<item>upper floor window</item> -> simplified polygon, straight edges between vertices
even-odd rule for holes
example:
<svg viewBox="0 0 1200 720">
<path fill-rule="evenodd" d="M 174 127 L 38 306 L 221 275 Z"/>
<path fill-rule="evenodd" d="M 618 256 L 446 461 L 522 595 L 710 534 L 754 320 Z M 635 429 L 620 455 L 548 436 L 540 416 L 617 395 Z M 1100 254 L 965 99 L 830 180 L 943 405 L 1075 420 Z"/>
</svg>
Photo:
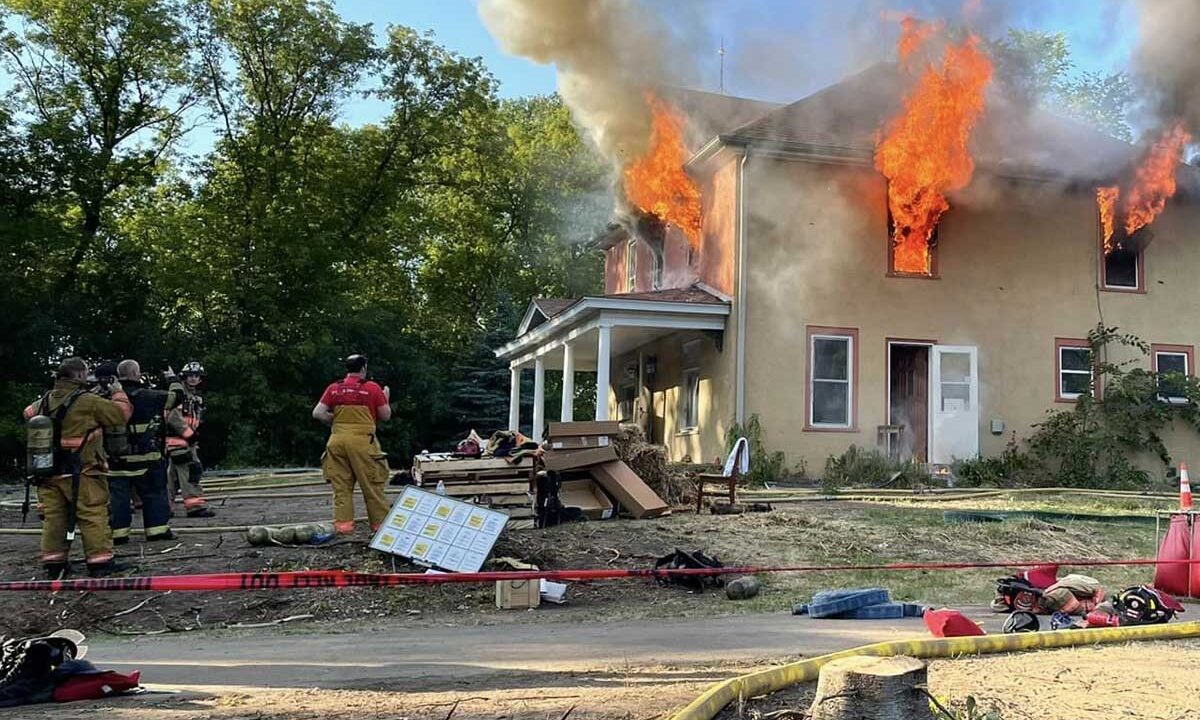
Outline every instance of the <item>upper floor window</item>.
<svg viewBox="0 0 1200 720">
<path fill-rule="evenodd" d="M 664 260 L 662 252 L 651 251 L 652 261 L 652 290 L 659 290 L 663 288 L 664 272 Z"/>
<path fill-rule="evenodd" d="M 1090 346 L 1087 341 L 1082 339 L 1056 338 L 1055 344 L 1056 360 L 1056 401 L 1073 402 L 1083 395 L 1094 391 L 1093 376 L 1094 366 Z"/>
<path fill-rule="evenodd" d="M 1151 349 L 1154 372 L 1158 374 L 1158 396 L 1160 400 L 1173 404 L 1184 404 L 1188 402 L 1186 389 L 1187 383 L 1186 378 L 1194 373 L 1193 358 L 1194 354 L 1192 346 L 1154 344 Z"/>
<path fill-rule="evenodd" d="M 938 276 L 937 260 L 938 226 L 934 227 L 931 237 L 925 243 L 916 238 L 908 240 L 895 238 L 896 227 L 889 209 L 887 229 L 887 254 L 888 262 L 887 271 L 889 276 L 904 277 L 932 278 Z"/>
<path fill-rule="evenodd" d="M 636 270 L 637 240 L 634 238 L 630 238 L 626 245 L 625 260 L 625 270 L 626 292 L 634 292 L 636 288 Z"/>
<path fill-rule="evenodd" d="M 1126 291 L 1140 291 L 1144 288 L 1142 282 L 1144 275 L 1142 265 L 1143 259 L 1141 251 L 1118 247 L 1104 255 L 1101 271 L 1101 279 L 1102 287 L 1107 290 Z"/>
</svg>

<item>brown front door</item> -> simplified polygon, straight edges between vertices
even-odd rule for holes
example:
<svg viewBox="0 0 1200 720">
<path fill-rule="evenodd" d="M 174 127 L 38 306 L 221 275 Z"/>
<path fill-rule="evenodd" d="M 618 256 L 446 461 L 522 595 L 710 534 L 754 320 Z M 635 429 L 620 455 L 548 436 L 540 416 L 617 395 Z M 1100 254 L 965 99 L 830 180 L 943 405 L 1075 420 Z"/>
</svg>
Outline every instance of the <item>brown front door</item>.
<svg viewBox="0 0 1200 720">
<path fill-rule="evenodd" d="M 928 457 L 928 412 L 929 346 L 897 344 L 890 344 L 889 424 L 902 427 L 900 434 L 899 458 L 926 462 Z"/>
</svg>

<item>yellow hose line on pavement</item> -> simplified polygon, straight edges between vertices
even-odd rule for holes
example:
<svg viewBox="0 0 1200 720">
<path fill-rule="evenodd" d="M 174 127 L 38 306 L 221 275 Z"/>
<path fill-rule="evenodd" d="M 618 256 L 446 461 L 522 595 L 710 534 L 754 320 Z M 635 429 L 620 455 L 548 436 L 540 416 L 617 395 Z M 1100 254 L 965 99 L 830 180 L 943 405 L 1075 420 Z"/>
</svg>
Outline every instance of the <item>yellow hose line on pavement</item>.
<svg viewBox="0 0 1200 720">
<path fill-rule="evenodd" d="M 726 705 L 740 698 L 750 698 L 767 694 L 804 682 L 815 681 L 818 677 L 820 668 L 834 660 L 855 656 L 873 656 L 882 657 L 904 655 L 922 658 L 939 658 L 1029 650 L 1118 643 L 1143 640 L 1168 640 L 1200 637 L 1200 621 L 1160 625 L 1120 628 L 1076 629 L 1045 632 L 939 639 L 923 639 L 884 642 L 858 647 L 736 677 L 717 683 L 672 716 L 671 720 L 712 720 Z"/>
</svg>

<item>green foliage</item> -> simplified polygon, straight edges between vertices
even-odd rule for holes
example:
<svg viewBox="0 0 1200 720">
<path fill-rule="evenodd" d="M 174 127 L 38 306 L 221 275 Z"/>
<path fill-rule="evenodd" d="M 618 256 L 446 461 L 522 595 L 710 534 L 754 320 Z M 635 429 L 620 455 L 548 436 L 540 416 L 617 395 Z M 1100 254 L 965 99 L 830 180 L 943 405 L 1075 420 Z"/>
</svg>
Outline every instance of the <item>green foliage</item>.
<svg viewBox="0 0 1200 720">
<path fill-rule="evenodd" d="M 1014 432 L 1000 456 L 992 457 L 981 457 L 956 460 L 952 466 L 953 473 L 958 485 L 968 487 L 1012 487 L 1026 483 L 1031 473 L 1035 471 L 1037 464 L 1029 455 L 1021 450 Z"/>
<path fill-rule="evenodd" d="M 749 485 L 762 485 L 782 480 L 791 475 L 803 475 L 803 468 L 799 467 L 789 473 L 785 454 L 780 451 L 768 452 L 763 440 L 763 431 L 758 414 L 753 414 L 744 424 L 732 423 L 725 434 L 726 453 L 731 452 L 738 438 L 745 437 L 750 455 L 750 472 L 744 477 Z"/>
<path fill-rule="evenodd" d="M 220 0 L 191 4 L 172 0 L 0 0 L 14 14 L 3 25 L 0 54 L 17 87 L 0 114 L 0 281 L 10 290 L 0 331 L 0 474 L 22 464 L 22 430 L 14 417 L 45 383 L 49 366 L 64 354 L 78 353 L 97 360 L 136 357 L 149 372 L 197 358 L 207 366 L 210 411 L 201 450 L 208 464 L 316 463 L 327 432 L 309 414 L 324 386 L 341 375 L 339 358 L 353 351 L 369 355 L 373 375 L 392 388 L 393 420 L 380 426 L 381 442 L 397 458 L 423 447 L 444 447 L 472 426 L 485 433 L 507 423 L 508 369 L 491 351 L 513 333 L 528 297 L 577 295 L 599 291 L 601 255 L 585 244 L 611 207 L 605 166 L 581 140 L 557 97 L 500 100 L 495 82 L 479 60 L 459 56 L 409 28 L 391 27 L 380 44 L 369 26 L 344 21 L 328 2 L 305 0 Z M 380 123 L 353 128 L 338 122 L 346 103 L 355 93 L 366 93 L 389 108 Z M 196 120 L 206 120 L 217 135 L 213 150 L 193 160 L 179 157 L 179 138 Z M 580 404 L 595 401 L 581 382 Z"/>
<path fill-rule="evenodd" d="M 1027 31 L 1013 28 L 1003 38 L 990 42 L 990 49 L 995 67 L 995 80 L 1012 100 L 1025 107 L 1043 105 L 1052 111 L 1078 119 L 1123 140 L 1132 141 L 1132 131 L 1126 119 L 1127 112 L 1135 101 L 1135 92 L 1127 74 L 1121 72 L 1108 74 L 1086 71 L 1076 72 L 1066 34 L 1062 32 Z"/>
<path fill-rule="evenodd" d="M 903 461 L 892 460 L 876 450 L 863 450 L 852 444 L 842 455 L 830 455 L 827 459 L 821 480 L 823 493 L 834 494 L 844 486 L 879 487 L 915 487 L 928 481 L 928 475 L 919 463 L 911 460 Z"/>
</svg>

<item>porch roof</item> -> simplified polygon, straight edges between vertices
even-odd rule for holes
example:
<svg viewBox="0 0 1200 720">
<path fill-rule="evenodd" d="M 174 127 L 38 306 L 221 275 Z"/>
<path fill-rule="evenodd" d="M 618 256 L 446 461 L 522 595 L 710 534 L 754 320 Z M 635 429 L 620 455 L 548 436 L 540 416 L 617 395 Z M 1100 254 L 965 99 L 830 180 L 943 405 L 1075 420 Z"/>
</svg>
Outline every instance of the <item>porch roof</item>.
<svg viewBox="0 0 1200 720">
<path fill-rule="evenodd" d="M 565 344 L 576 346 L 577 368 L 582 370 L 595 363 L 595 342 L 588 342 L 600 326 L 617 329 L 611 353 L 619 354 L 651 341 L 664 334 L 681 330 L 723 330 L 730 311 L 730 299 L 698 282 L 690 287 L 644 292 L 581 297 L 570 302 L 556 301 L 551 314 L 549 304 L 540 299 L 533 300 L 515 339 L 495 350 L 496 356 L 509 360 L 512 367 L 521 367 Z M 538 324 L 529 322 L 537 314 L 547 318 Z M 548 358 L 547 367 L 555 367 L 556 358 Z"/>
</svg>

